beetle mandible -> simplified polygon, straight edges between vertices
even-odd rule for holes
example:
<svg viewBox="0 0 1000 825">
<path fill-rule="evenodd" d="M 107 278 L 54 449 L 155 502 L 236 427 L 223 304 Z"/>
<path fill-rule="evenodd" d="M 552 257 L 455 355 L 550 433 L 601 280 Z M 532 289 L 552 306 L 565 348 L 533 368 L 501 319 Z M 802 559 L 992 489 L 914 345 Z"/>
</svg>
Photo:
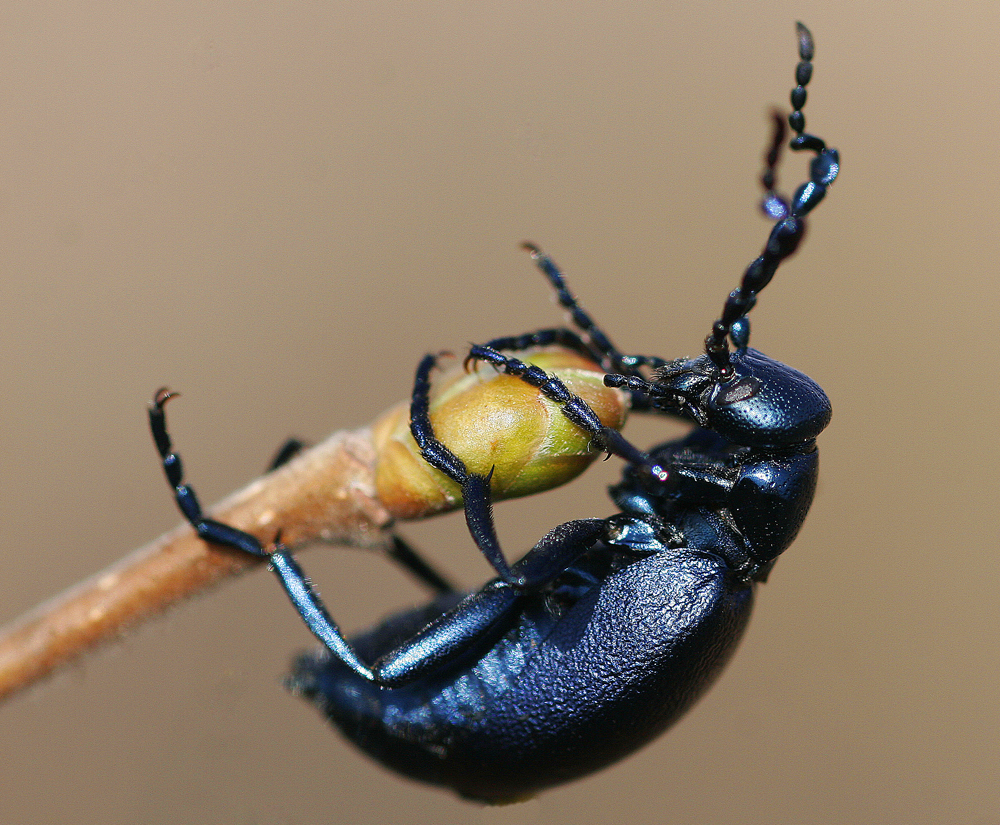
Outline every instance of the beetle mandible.
<svg viewBox="0 0 1000 825">
<path fill-rule="evenodd" d="M 534 245 L 526 245 L 580 332 L 558 327 L 472 346 L 466 363 L 482 361 L 537 388 L 600 448 L 625 460 L 624 478 L 609 491 L 621 512 L 606 519 L 581 519 L 556 526 L 516 563 L 508 563 L 497 539 L 491 514 L 490 473 L 474 472 L 436 435 L 428 414 L 430 375 L 438 358 L 428 355 L 418 367 L 411 405 L 411 431 L 424 459 L 460 487 L 471 536 L 498 575 L 472 594 L 457 592 L 410 550 L 397 558 L 438 593 L 428 605 L 401 613 L 348 641 L 289 551 L 278 542 L 269 553 L 256 537 L 204 516 L 167 435 L 163 406 L 171 394 L 160 391 L 149 409 L 153 435 L 181 510 L 203 539 L 265 557 L 324 651 L 299 657 L 289 682 L 293 690 L 314 702 L 360 748 L 406 776 L 452 788 L 465 797 L 491 802 L 513 801 L 596 770 L 639 748 L 684 713 L 713 680 L 731 655 L 748 621 L 755 588 L 797 534 L 813 497 L 818 467 L 815 440 L 831 418 L 831 406 L 823 390 L 807 376 L 749 347 L 748 313 L 780 264 L 795 251 L 805 232 L 804 216 L 820 202 L 839 171 L 838 152 L 805 130 L 804 108 L 814 46 L 809 31 L 798 23 L 799 55 L 792 101 L 790 149 L 813 152 L 809 178 L 788 201 L 776 192 L 775 173 L 785 128 L 779 116 L 762 178 L 765 212 L 776 222 L 761 254 L 750 264 L 705 341 L 704 354 L 686 360 L 622 354 L 580 306 L 553 261 Z M 558 344 L 599 362 L 607 386 L 627 391 L 636 410 L 678 416 L 696 425 L 689 435 L 644 451 L 633 445 L 553 376 L 506 353 Z"/>
</svg>

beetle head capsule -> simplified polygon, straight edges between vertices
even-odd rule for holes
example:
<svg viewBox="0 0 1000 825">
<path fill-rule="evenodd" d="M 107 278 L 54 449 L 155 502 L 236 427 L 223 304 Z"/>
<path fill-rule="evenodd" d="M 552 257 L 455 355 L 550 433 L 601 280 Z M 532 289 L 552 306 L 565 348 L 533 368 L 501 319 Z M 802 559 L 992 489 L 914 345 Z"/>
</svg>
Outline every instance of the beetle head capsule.
<svg viewBox="0 0 1000 825">
<path fill-rule="evenodd" d="M 794 446 L 813 440 L 828 425 L 831 415 L 831 405 L 825 393 L 818 384 L 802 372 L 770 358 L 751 347 L 733 354 L 730 361 L 734 371 L 731 377 L 715 384 L 709 394 L 707 408 L 711 428 L 736 444 L 759 448 L 777 448 Z"/>
<path fill-rule="evenodd" d="M 767 356 L 757 350 L 746 347 L 730 354 L 728 375 L 722 375 L 708 355 L 673 361 L 653 373 L 654 407 L 679 412 L 735 444 L 760 449 L 780 449 L 804 444 L 816 438 L 830 422 L 830 401 L 821 387 L 807 375 Z"/>
<path fill-rule="evenodd" d="M 808 376 L 751 348 L 743 348 L 731 354 L 729 362 L 731 369 L 728 375 L 722 377 L 708 356 L 674 361 L 656 372 L 653 383 L 664 393 L 663 409 L 680 406 L 682 412 L 735 444 L 748 447 L 777 449 L 799 445 L 813 440 L 828 425 L 831 415 L 831 405 L 823 389 Z"/>
</svg>

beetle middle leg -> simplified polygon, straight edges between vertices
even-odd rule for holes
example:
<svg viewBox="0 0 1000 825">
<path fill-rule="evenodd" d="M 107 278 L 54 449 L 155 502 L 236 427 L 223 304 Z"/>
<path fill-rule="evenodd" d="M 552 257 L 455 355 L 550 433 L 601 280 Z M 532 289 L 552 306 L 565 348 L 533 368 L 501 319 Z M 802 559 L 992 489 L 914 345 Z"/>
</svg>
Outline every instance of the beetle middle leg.
<svg viewBox="0 0 1000 825">
<path fill-rule="evenodd" d="M 455 588 L 452 583 L 432 566 L 407 542 L 394 533 L 391 538 L 392 545 L 387 552 L 388 557 L 399 565 L 416 579 L 429 587 L 439 595 L 454 592 Z"/>
<path fill-rule="evenodd" d="M 411 431 L 425 461 L 445 474 L 461 486 L 467 523 L 474 540 L 487 560 L 503 580 L 509 584 L 521 584 L 500 549 L 493 522 L 489 489 L 490 475 L 470 473 L 465 463 L 435 436 L 429 414 L 430 372 L 437 364 L 437 356 L 430 354 L 423 358 L 417 368 L 411 402 Z"/>
<path fill-rule="evenodd" d="M 564 275 L 549 255 L 544 252 L 535 243 L 525 242 L 521 246 L 530 253 L 538 268 L 546 277 L 555 291 L 558 302 L 568 313 L 571 321 L 579 329 L 579 333 L 565 327 L 543 329 L 516 336 L 509 336 L 491 339 L 480 346 L 499 351 L 517 352 L 532 348 L 556 345 L 568 348 L 596 361 L 606 371 L 641 379 L 641 368 L 657 369 L 666 365 L 669 361 L 657 356 L 623 354 L 583 308 L 576 297 L 569 289 Z M 651 406 L 650 399 L 640 391 L 627 388 L 633 410 L 648 410 Z"/>
<path fill-rule="evenodd" d="M 267 472 L 271 472 L 281 467 L 290 461 L 305 449 L 307 444 L 299 439 L 292 437 L 284 442 L 278 449 L 267 466 Z"/>
<path fill-rule="evenodd" d="M 481 552 L 505 583 L 520 588 L 534 587 L 535 577 L 509 564 L 499 544 L 493 519 L 490 480 L 492 473 L 484 475 L 470 472 L 464 461 L 439 440 L 434 432 L 429 413 L 430 373 L 437 363 L 437 355 L 427 355 L 420 363 L 417 370 L 411 402 L 411 431 L 425 461 L 448 476 L 462 488 L 466 520 L 470 533 Z M 563 415 L 590 435 L 592 439 L 610 454 L 616 454 L 635 465 L 652 466 L 650 458 L 629 442 L 616 430 L 602 424 L 596 413 L 578 396 L 570 392 L 561 380 L 538 367 L 504 355 L 488 347 L 473 346 L 468 357 L 474 360 L 488 360 L 493 366 L 519 378 L 538 389 L 546 397 L 560 405 Z"/>
<path fill-rule="evenodd" d="M 666 360 L 655 356 L 624 355 L 611 341 L 607 335 L 581 306 L 577 298 L 568 288 L 564 275 L 552 259 L 535 244 L 530 242 L 523 242 L 522 247 L 529 252 L 541 272 L 545 275 L 556 292 L 558 302 L 569 314 L 572 321 L 583 333 L 586 338 L 585 344 L 588 350 L 602 366 L 605 370 L 635 375 L 638 368 L 644 366 L 656 368 L 664 365 Z M 525 347 L 510 347 L 500 344 L 503 338 L 486 344 L 495 349 L 516 349 Z"/>
</svg>

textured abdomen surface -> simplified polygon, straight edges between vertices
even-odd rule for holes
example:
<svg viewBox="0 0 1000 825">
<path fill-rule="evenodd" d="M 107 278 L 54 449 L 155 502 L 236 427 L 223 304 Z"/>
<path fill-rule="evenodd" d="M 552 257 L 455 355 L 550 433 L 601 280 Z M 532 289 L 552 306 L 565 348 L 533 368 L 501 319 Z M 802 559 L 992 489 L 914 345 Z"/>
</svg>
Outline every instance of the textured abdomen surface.
<svg viewBox="0 0 1000 825">
<path fill-rule="evenodd" d="M 384 763 L 409 776 L 453 788 L 463 795 L 495 802 L 526 796 L 548 786 L 589 773 L 635 750 L 680 716 L 713 680 L 734 649 L 748 620 L 753 587 L 735 579 L 720 558 L 673 549 L 637 560 L 582 595 L 574 605 L 555 619 L 542 596 L 526 596 L 522 612 L 501 638 L 444 673 L 399 689 L 380 689 L 322 654 L 302 656 L 293 675 L 292 687 L 309 698 L 358 745 Z M 377 656 L 449 605 L 440 601 L 428 608 L 399 615 L 354 641 L 362 657 Z"/>
</svg>

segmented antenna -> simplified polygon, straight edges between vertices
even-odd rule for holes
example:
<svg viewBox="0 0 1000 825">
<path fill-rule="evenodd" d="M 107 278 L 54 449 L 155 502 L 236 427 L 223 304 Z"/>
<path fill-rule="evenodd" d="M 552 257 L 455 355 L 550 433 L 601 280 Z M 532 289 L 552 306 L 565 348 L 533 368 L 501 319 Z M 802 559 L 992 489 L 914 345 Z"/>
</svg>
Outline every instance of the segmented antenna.
<svg viewBox="0 0 1000 825">
<path fill-rule="evenodd" d="M 807 98 L 806 86 L 811 80 L 814 45 L 811 33 L 802 23 L 797 23 L 800 61 L 796 68 L 796 86 L 791 93 L 792 112 L 788 117 L 788 123 L 795 134 L 788 146 L 794 151 L 811 150 L 817 154 L 810 164 L 810 179 L 799 187 L 791 201 L 786 200 L 776 189 L 776 169 L 786 132 L 780 116 L 775 114 L 774 137 L 765 158 L 765 168 L 760 179 L 766 193 L 761 207 L 766 214 L 777 221 L 760 256 L 749 265 L 738 288 L 729 295 L 720 318 L 715 323 L 705 342 L 705 351 L 724 377 L 732 373 L 727 338 L 739 349 L 748 344 L 750 329 L 747 314 L 755 305 L 757 295 L 770 281 L 781 262 L 796 250 L 805 233 L 804 216 L 820 202 L 839 171 L 839 155 L 836 149 L 828 149 L 823 140 L 805 132 L 805 118 L 802 111 Z"/>
</svg>

